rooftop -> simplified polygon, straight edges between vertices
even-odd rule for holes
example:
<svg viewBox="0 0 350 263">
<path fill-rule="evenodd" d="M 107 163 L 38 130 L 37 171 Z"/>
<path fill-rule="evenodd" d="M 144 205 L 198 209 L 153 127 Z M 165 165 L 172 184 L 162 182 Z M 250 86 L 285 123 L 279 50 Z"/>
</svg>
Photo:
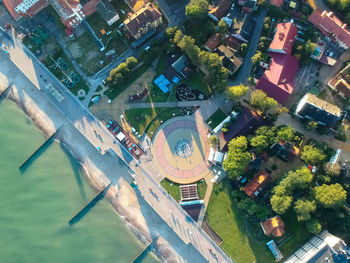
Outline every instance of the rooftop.
<svg viewBox="0 0 350 263">
<path fill-rule="evenodd" d="M 232 0 L 220 0 L 217 6 L 211 9 L 208 14 L 211 16 L 216 18 L 216 20 L 220 20 L 227 12 L 230 6 L 231 6 Z"/>
<path fill-rule="evenodd" d="M 250 181 L 243 189 L 246 194 L 252 199 L 255 199 L 261 192 L 270 182 L 271 181 L 271 177 L 269 173 L 268 173 L 264 170 L 260 170 Z"/>
<path fill-rule="evenodd" d="M 298 29 L 297 28 L 294 24 L 290 23 L 279 23 L 276 28 L 276 32 L 274 36 L 274 38 L 270 45 L 269 50 L 269 51 L 274 52 L 282 52 L 286 54 L 291 54 L 294 41 L 298 33 Z"/>
<path fill-rule="evenodd" d="M 280 216 L 274 216 L 276 217 L 269 218 L 269 219 L 265 221 L 260 223 L 261 226 L 265 234 L 266 235 L 268 236 L 272 234 L 275 237 L 281 237 L 285 232 L 284 227 L 284 223 Z"/>
<path fill-rule="evenodd" d="M 221 37 L 220 34 L 216 33 L 215 33 L 211 35 L 204 45 L 204 49 L 205 48 L 210 51 L 213 52 L 219 45 L 221 41 Z"/>
</svg>

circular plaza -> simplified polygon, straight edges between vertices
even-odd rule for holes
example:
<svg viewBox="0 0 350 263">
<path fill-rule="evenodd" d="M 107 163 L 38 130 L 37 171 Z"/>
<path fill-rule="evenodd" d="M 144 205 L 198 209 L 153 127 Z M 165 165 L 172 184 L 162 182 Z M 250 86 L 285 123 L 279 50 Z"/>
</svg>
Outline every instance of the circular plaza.
<svg viewBox="0 0 350 263">
<path fill-rule="evenodd" d="M 158 169 L 165 177 L 174 182 L 182 184 L 186 184 L 195 182 L 210 174 L 207 164 L 207 159 L 209 152 L 209 145 L 207 135 L 207 129 L 203 124 L 199 124 L 193 117 L 184 117 L 186 116 L 173 118 L 164 123 L 158 130 L 153 139 L 152 150 L 155 162 L 158 167 Z"/>
</svg>

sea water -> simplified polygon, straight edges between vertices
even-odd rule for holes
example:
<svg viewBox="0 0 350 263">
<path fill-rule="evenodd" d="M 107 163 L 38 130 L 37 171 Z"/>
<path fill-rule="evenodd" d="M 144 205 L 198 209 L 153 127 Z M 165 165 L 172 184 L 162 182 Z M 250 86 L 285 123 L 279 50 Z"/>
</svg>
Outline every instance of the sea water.
<svg viewBox="0 0 350 263">
<path fill-rule="evenodd" d="M 93 198 L 96 194 L 87 183 L 79 165 L 65 149 L 58 142 L 53 142 L 41 151 L 31 163 L 21 171 L 19 167 L 46 139 L 16 104 L 8 100 L 0 101 L 0 263 L 37 263 L 41 262 L 54 263 L 91 263 L 127 263 L 132 261 L 145 247 L 132 233 L 125 225 L 106 200 L 102 200 L 94 207 L 75 225 L 69 226 L 68 221 L 88 202 Z M 158 262 L 151 253 L 141 260 L 141 263 L 151 263 Z"/>
</svg>

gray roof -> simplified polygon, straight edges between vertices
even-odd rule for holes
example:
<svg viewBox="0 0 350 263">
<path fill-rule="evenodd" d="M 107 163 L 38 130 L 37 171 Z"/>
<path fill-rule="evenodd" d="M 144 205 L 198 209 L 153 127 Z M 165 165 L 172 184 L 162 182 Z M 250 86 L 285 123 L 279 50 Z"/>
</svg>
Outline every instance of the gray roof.
<svg viewBox="0 0 350 263">
<path fill-rule="evenodd" d="M 98 11 L 106 22 L 110 21 L 112 19 L 117 16 L 119 20 L 119 16 L 118 13 L 112 4 L 107 0 L 103 0 L 99 2 L 96 7 Z"/>
</svg>

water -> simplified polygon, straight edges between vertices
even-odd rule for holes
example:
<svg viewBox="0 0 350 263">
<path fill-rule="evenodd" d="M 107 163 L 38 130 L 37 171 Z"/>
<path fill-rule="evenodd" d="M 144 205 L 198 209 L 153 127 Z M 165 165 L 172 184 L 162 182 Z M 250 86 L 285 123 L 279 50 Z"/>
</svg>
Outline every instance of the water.
<svg viewBox="0 0 350 263">
<path fill-rule="evenodd" d="M 54 142 L 48 147 L 22 172 L 17 167 L 40 145 L 45 141 L 45 136 L 40 132 L 23 112 L 12 102 L 4 100 L 0 104 L 0 262 L 9 263 L 34 263 L 41 262 L 60 263 L 64 262 L 85 263 L 129 263 L 141 252 L 144 247 L 126 227 L 106 200 L 101 200 L 83 219 L 73 226 L 67 225 L 70 218 L 85 204 L 94 197 L 95 193 L 87 183 L 77 163 L 62 147 L 59 143 Z M 149 253 L 141 262 L 146 263 L 160 262 Z"/>
</svg>

